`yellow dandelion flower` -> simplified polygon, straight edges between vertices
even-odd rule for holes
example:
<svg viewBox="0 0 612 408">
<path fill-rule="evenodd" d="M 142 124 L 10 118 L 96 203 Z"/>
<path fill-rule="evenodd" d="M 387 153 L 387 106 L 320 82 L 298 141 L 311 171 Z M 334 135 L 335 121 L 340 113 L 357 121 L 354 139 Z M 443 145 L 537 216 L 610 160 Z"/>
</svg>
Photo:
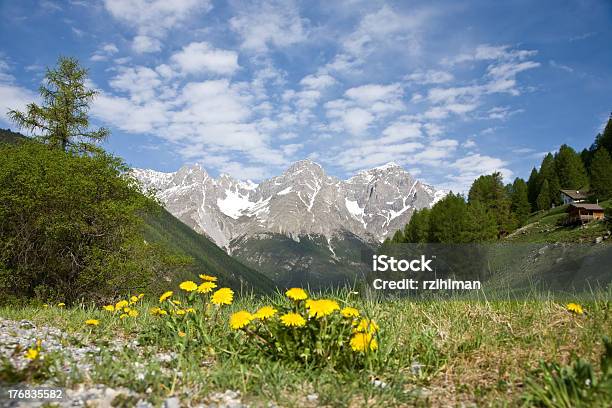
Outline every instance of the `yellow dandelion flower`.
<svg viewBox="0 0 612 408">
<path fill-rule="evenodd" d="M 230 318 L 230 327 L 235 330 L 241 329 L 249 324 L 254 318 L 252 314 L 247 311 L 243 310 L 232 314 Z"/>
<path fill-rule="evenodd" d="M 137 310 L 133 309 L 132 309 L 128 312 L 128 316 L 131 317 L 136 317 L 140 314 L 139 313 Z"/>
<path fill-rule="evenodd" d="M 144 293 L 140 293 L 138 296 L 138 298 L 139 300 L 143 298 L 144 297 Z"/>
<path fill-rule="evenodd" d="M 115 306 L 116 311 L 117 310 L 120 310 L 127 306 L 128 306 L 128 301 L 124 300 L 120 300 L 122 301 L 117 302 Z"/>
<path fill-rule="evenodd" d="M 27 350 L 24 357 L 30 360 L 34 360 L 38 358 L 39 354 L 39 350 L 31 348 Z"/>
<path fill-rule="evenodd" d="M 195 309 L 193 308 L 188 308 L 184 310 L 186 311 L 184 312 L 189 313 L 195 313 Z"/>
<path fill-rule="evenodd" d="M 368 348 L 372 351 L 377 350 L 378 346 L 377 340 L 373 338 L 371 334 L 367 333 L 357 333 L 350 339 L 350 345 L 353 351 L 361 352 L 365 352 Z"/>
<path fill-rule="evenodd" d="M 44 309 L 45 308 L 48 308 L 48 304 L 43 304 Z"/>
<path fill-rule="evenodd" d="M 167 312 L 164 310 L 158 307 L 154 307 L 150 309 L 150 314 L 156 316 L 167 315 Z"/>
<path fill-rule="evenodd" d="M 185 291 L 190 292 L 195 291 L 198 287 L 198 286 L 195 282 L 191 281 L 183 281 L 179 286 L 179 288 Z"/>
<path fill-rule="evenodd" d="M 177 300 L 172 300 L 171 302 L 175 305 L 181 305 L 181 301 Z"/>
<path fill-rule="evenodd" d="M 122 314 L 118 317 L 121 319 L 127 318 L 128 316 L 128 314 L 124 314 L 126 313 Z"/>
<path fill-rule="evenodd" d="M 65 303 L 61 302 L 57 304 L 57 307 L 62 308 L 65 306 Z"/>
<path fill-rule="evenodd" d="M 99 320 L 95 319 L 89 319 L 85 321 L 86 326 L 87 325 L 94 326 L 98 326 L 100 322 Z"/>
<path fill-rule="evenodd" d="M 135 303 L 140 299 L 136 296 L 131 296 L 130 301 L 131 303 Z"/>
<path fill-rule="evenodd" d="M 222 304 L 228 305 L 232 304 L 233 300 L 233 296 L 234 292 L 229 288 L 222 288 L 218 290 L 212 295 L 211 303 L 218 305 L 224 305 Z"/>
<path fill-rule="evenodd" d="M 288 327 L 303 327 L 306 323 L 306 321 L 300 314 L 296 313 L 289 313 L 285 314 L 280 318 L 283 324 Z"/>
<path fill-rule="evenodd" d="M 309 302 L 307 306 L 309 311 L 309 316 L 312 317 L 321 318 L 331 314 L 335 311 L 341 309 L 336 301 L 325 299 L 321 299 L 319 300 L 313 300 Z"/>
<path fill-rule="evenodd" d="M 181 337 L 181 338 L 186 336 L 186 333 L 182 331 L 178 331 L 178 336 Z"/>
<path fill-rule="evenodd" d="M 277 309 L 273 307 L 269 306 L 264 306 L 257 310 L 258 311 L 254 314 L 254 318 L 263 320 L 268 319 L 272 317 L 277 313 Z"/>
<path fill-rule="evenodd" d="M 115 309 L 114 305 L 107 305 L 103 306 L 104 311 L 113 312 L 115 311 Z"/>
<path fill-rule="evenodd" d="M 212 276 L 204 274 L 201 274 L 199 275 L 200 279 L 201 279 L 205 281 L 215 282 L 217 281 L 217 277 Z"/>
<path fill-rule="evenodd" d="M 124 307 L 126 308 L 123 308 L 123 312 L 125 313 L 129 313 L 131 310 L 132 309 L 128 307 Z"/>
<path fill-rule="evenodd" d="M 343 316 L 348 318 L 359 317 L 360 315 L 359 311 L 355 308 L 351 307 L 346 307 L 341 310 L 341 313 Z"/>
<path fill-rule="evenodd" d="M 372 334 L 379 331 L 379 326 L 372 320 L 366 319 L 362 319 L 357 326 L 354 331 L 354 332 L 359 333 L 367 333 L 365 332 Z"/>
<path fill-rule="evenodd" d="M 288 290 L 285 292 L 286 296 L 295 301 L 307 299 L 308 297 L 307 293 L 301 288 L 292 288 Z"/>
<path fill-rule="evenodd" d="M 167 291 L 160 296 L 159 301 L 160 303 L 164 301 L 173 295 L 173 291 Z"/>
<path fill-rule="evenodd" d="M 186 314 L 186 311 L 182 309 L 178 309 L 180 310 L 176 310 L 175 313 L 176 315 L 180 315 L 181 316 Z"/>
<path fill-rule="evenodd" d="M 197 291 L 199 293 L 206 293 L 210 292 L 215 288 L 217 287 L 217 284 L 207 281 L 208 282 L 204 282 L 198 286 Z"/>
<path fill-rule="evenodd" d="M 580 315 L 584 314 L 584 311 L 581 305 L 576 303 L 568 303 L 566 307 L 567 310 L 573 313 Z"/>
</svg>

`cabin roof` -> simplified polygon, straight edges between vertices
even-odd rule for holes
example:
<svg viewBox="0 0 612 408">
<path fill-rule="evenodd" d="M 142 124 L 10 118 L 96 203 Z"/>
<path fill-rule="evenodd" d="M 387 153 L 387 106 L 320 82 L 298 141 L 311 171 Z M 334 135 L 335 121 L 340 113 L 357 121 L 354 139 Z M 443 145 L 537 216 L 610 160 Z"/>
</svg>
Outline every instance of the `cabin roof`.
<svg viewBox="0 0 612 408">
<path fill-rule="evenodd" d="M 572 199 L 577 200 L 581 199 L 585 199 L 587 198 L 587 194 L 585 191 L 575 190 L 561 189 L 560 192 L 566 195 Z"/>
<path fill-rule="evenodd" d="M 604 209 L 598 205 L 597 204 L 575 203 L 569 205 L 568 210 L 572 208 L 573 208 L 596 211 L 604 211 Z"/>
</svg>

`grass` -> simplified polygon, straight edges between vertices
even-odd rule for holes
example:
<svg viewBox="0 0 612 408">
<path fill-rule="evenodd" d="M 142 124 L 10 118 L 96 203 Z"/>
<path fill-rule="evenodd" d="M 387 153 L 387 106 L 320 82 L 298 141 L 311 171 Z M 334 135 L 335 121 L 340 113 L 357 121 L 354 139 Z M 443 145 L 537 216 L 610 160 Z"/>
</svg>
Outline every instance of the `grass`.
<svg viewBox="0 0 612 408">
<path fill-rule="evenodd" d="M 517 242 L 543 243 L 556 242 L 579 243 L 589 243 L 594 242 L 596 238 L 604 236 L 607 231 L 610 230 L 610 223 L 605 221 L 597 221 L 591 222 L 582 226 L 564 226 L 561 221 L 565 219 L 567 215 L 566 213 L 567 205 L 563 205 L 552 209 L 548 211 L 539 211 L 532 214 L 526 222 L 525 226 L 516 231 L 506 238 L 508 241 Z M 600 206 L 605 209 L 612 208 L 612 200 L 607 200 L 599 203 Z"/>
<path fill-rule="evenodd" d="M 194 347 L 185 346 L 178 337 L 155 335 L 162 318 L 143 313 L 137 318 L 120 320 L 97 308 L 85 305 L 71 309 L 31 306 L 16 308 L 0 307 L 0 316 L 14 320 L 27 319 L 39 324 L 56 326 L 75 338 L 74 342 L 99 344 L 102 350 L 95 362 L 90 379 L 76 375 L 60 380 L 69 387 L 80 381 L 130 387 L 158 404 L 169 395 L 177 395 L 186 403 L 206 402 L 212 391 L 240 390 L 244 401 L 254 406 L 267 406 L 270 401 L 289 407 L 318 406 L 451 406 L 461 405 L 494 406 L 517 406 L 522 404 L 529 389 L 525 384 L 540 384 L 546 376 L 537 371 L 543 362 L 554 362 L 561 366 L 569 364 L 575 356 L 594 363 L 595 371 L 603 348 L 603 336 L 612 337 L 612 317 L 609 293 L 584 303 L 585 315 L 575 315 L 566 310 L 564 304 L 548 299 L 535 299 L 523 301 L 480 301 L 431 299 L 414 303 L 406 299 L 365 299 L 343 291 L 331 295 L 341 303 L 347 300 L 377 321 L 380 326 L 379 347 L 370 364 L 350 369 L 335 367 L 332 363 L 311 365 L 296 361 L 276 359 L 256 351 L 243 333 L 230 330 L 227 323 L 230 313 L 242 309 L 253 310 L 269 302 L 282 302 L 280 294 L 269 297 L 239 296 L 232 305 L 223 308 L 216 324 L 209 327 L 207 344 Z M 140 346 L 111 349 L 119 340 L 139 340 Z M 83 322 L 90 318 L 100 319 L 100 326 L 93 328 L 86 328 Z M 159 358 L 160 353 L 176 352 L 176 357 L 167 361 Z M 142 310 L 158 304 L 155 300 L 145 300 Z M 612 402 L 612 389 L 609 392 L 604 401 Z"/>
</svg>

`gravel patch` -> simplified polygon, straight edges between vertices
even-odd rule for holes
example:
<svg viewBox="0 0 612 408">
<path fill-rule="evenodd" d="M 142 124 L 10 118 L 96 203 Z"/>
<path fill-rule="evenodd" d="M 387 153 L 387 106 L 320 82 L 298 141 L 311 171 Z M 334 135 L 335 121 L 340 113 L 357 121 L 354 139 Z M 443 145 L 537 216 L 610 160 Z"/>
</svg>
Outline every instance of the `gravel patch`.
<svg viewBox="0 0 612 408">
<path fill-rule="evenodd" d="M 82 343 L 82 339 L 65 333 L 58 328 L 35 324 L 27 320 L 16 321 L 0 318 L 0 356 L 7 358 L 16 370 L 22 370 L 30 362 L 24 357 L 25 350 L 35 345 L 37 340 L 42 340 L 42 355 L 53 352 L 62 355 L 62 364 L 61 369 L 68 373 L 78 366 L 78 371 L 82 378 L 89 378 L 94 362 L 99 360 L 101 349 L 94 345 L 76 345 Z M 153 404 L 147 401 L 146 395 L 140 394 L 128 388 L 115 388 L 102 384 L 78 384 L 70 389 L 66 389 L 64 398 L 53 406 L 66 407 L 110 407 L 122 400 L 125 407 L 134 406 L 138 408 L 152 408 Z M 227 390 L 222 393 L 217 391 L 206 398 L 207 404 L 192 405 L 193 407 L 210 408 L 239 408 L 248 407 L 242 401 L 239 391 Z M 15 408 L 40 407 L 51 401 L 28 401 L 8 400 L 6 390 L 10 389 L 41 388 L 56 388 L 57 386 L 52 379 L 36 386 L 25 384 L 15 384 L 5 387 L 0 397 L 0 407 Z M 165 408 L 179 408 L 188 406 L 177 397 L 169 397 L 160 405 Z M 118 340 L 109 349 L 116 350 L 123 348 L 139 348 L 137 341 Z M 157 353 L 156 358 L 162 362 L 167 362 L 176 358 L 176 353 Z"/>
</svg>

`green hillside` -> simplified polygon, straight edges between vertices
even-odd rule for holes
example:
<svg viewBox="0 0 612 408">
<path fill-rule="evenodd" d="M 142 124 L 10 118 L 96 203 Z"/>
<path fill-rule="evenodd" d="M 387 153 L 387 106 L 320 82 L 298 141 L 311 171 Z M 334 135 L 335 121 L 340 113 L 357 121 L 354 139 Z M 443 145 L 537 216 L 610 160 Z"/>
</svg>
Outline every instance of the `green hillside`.
<svg viewBox="0 0 612 408">
<path fill-rule="evenodd" d="M 231 287 L 238 290 L 261 292 L 268 292 L 274 287 L 274 283 L 262 274 L 244 265 L 227 254 L 204 236 L 197 233 L 169 213 L 164 209 L 160 207 L 156 213 L 145 216 L 144 234 L 147 241 L 157 243 L 163 243 L 170 249 L 182 255 L 187 255 L 193 259 L 193 263 L 175 276 L 169 277 L 173 284 L 186 279 L 198 279 L 197 275 L 204 273 L 218 277 L 222 285 Z M 0 129 L 0 143 L 15 143 L 28 139 L 20 133 L 13 132 L 8 129 Z M 164 282 L 166 288 L 169 282 Z"/>
<path fill-rule="evenodd" d="M 158 212 L 145 217 L 145 239 L 152 242 L 164 243 L 171 249 L 194 258 L 193 266 L 188 267 L 187 271 L 178 276 L 173 277 L 173 280 L 179 281 L 185 279 L 196 279 L 198 274 L 203 273 L 216 276 L 224 286 L 230 286 L 235 289 L 259 292 L 268 292 L 274 288 L 274 283 L 262 274 L 244 265 L 227 254 L 206 237 L 196 232 L 173 216 L 161 207 Z"/>
<path fill-rule="evenodd" d="M 0 129 L 0 143 L 16 143 L 20 141 L 28 139 L 23 135 L 19 133 L 13 132 L 9 129 Z"/>
<path fill-rule="evenodd" d="M 298 242 L 282 234 L 268 233 L 263 233 L 253 236 L 239 238 L 231 244 L 241 243 L 232 251 L 232 255 L 245 264 L 260 271 L 275 282 L 279 287 L 307 286 L 313 289 L 320 289 L 353 284 L 357 281 L 361 281 L 363 276 L 368 270 L 367 266 L 360 262 L 362 251 L 374 250 L 355 236 L 349 233 L 339 235 L 328 240 L 324 237 L 317 235 L 301 236 Z"/>
<path fill-rule="evenodd" d="M 568 226 L 562 225 L 562 221 L 566 216 L 567 205 L 562 205 L 547 211 L 540 211 L 531 215 L 523 227 L 515 231 L 504 239 L 510 242 L 533 243 L 548 243 L 552 242 L 575 243 L 589 243 L 594 241 L 599 238 L 606 238 L 612 226 L 610 221 L 594 221 L 584 225 Z M 612 208 L 612 200 L 607 200 L 599 203 L 600 206 L 608 211 Z"/>
</svg>

